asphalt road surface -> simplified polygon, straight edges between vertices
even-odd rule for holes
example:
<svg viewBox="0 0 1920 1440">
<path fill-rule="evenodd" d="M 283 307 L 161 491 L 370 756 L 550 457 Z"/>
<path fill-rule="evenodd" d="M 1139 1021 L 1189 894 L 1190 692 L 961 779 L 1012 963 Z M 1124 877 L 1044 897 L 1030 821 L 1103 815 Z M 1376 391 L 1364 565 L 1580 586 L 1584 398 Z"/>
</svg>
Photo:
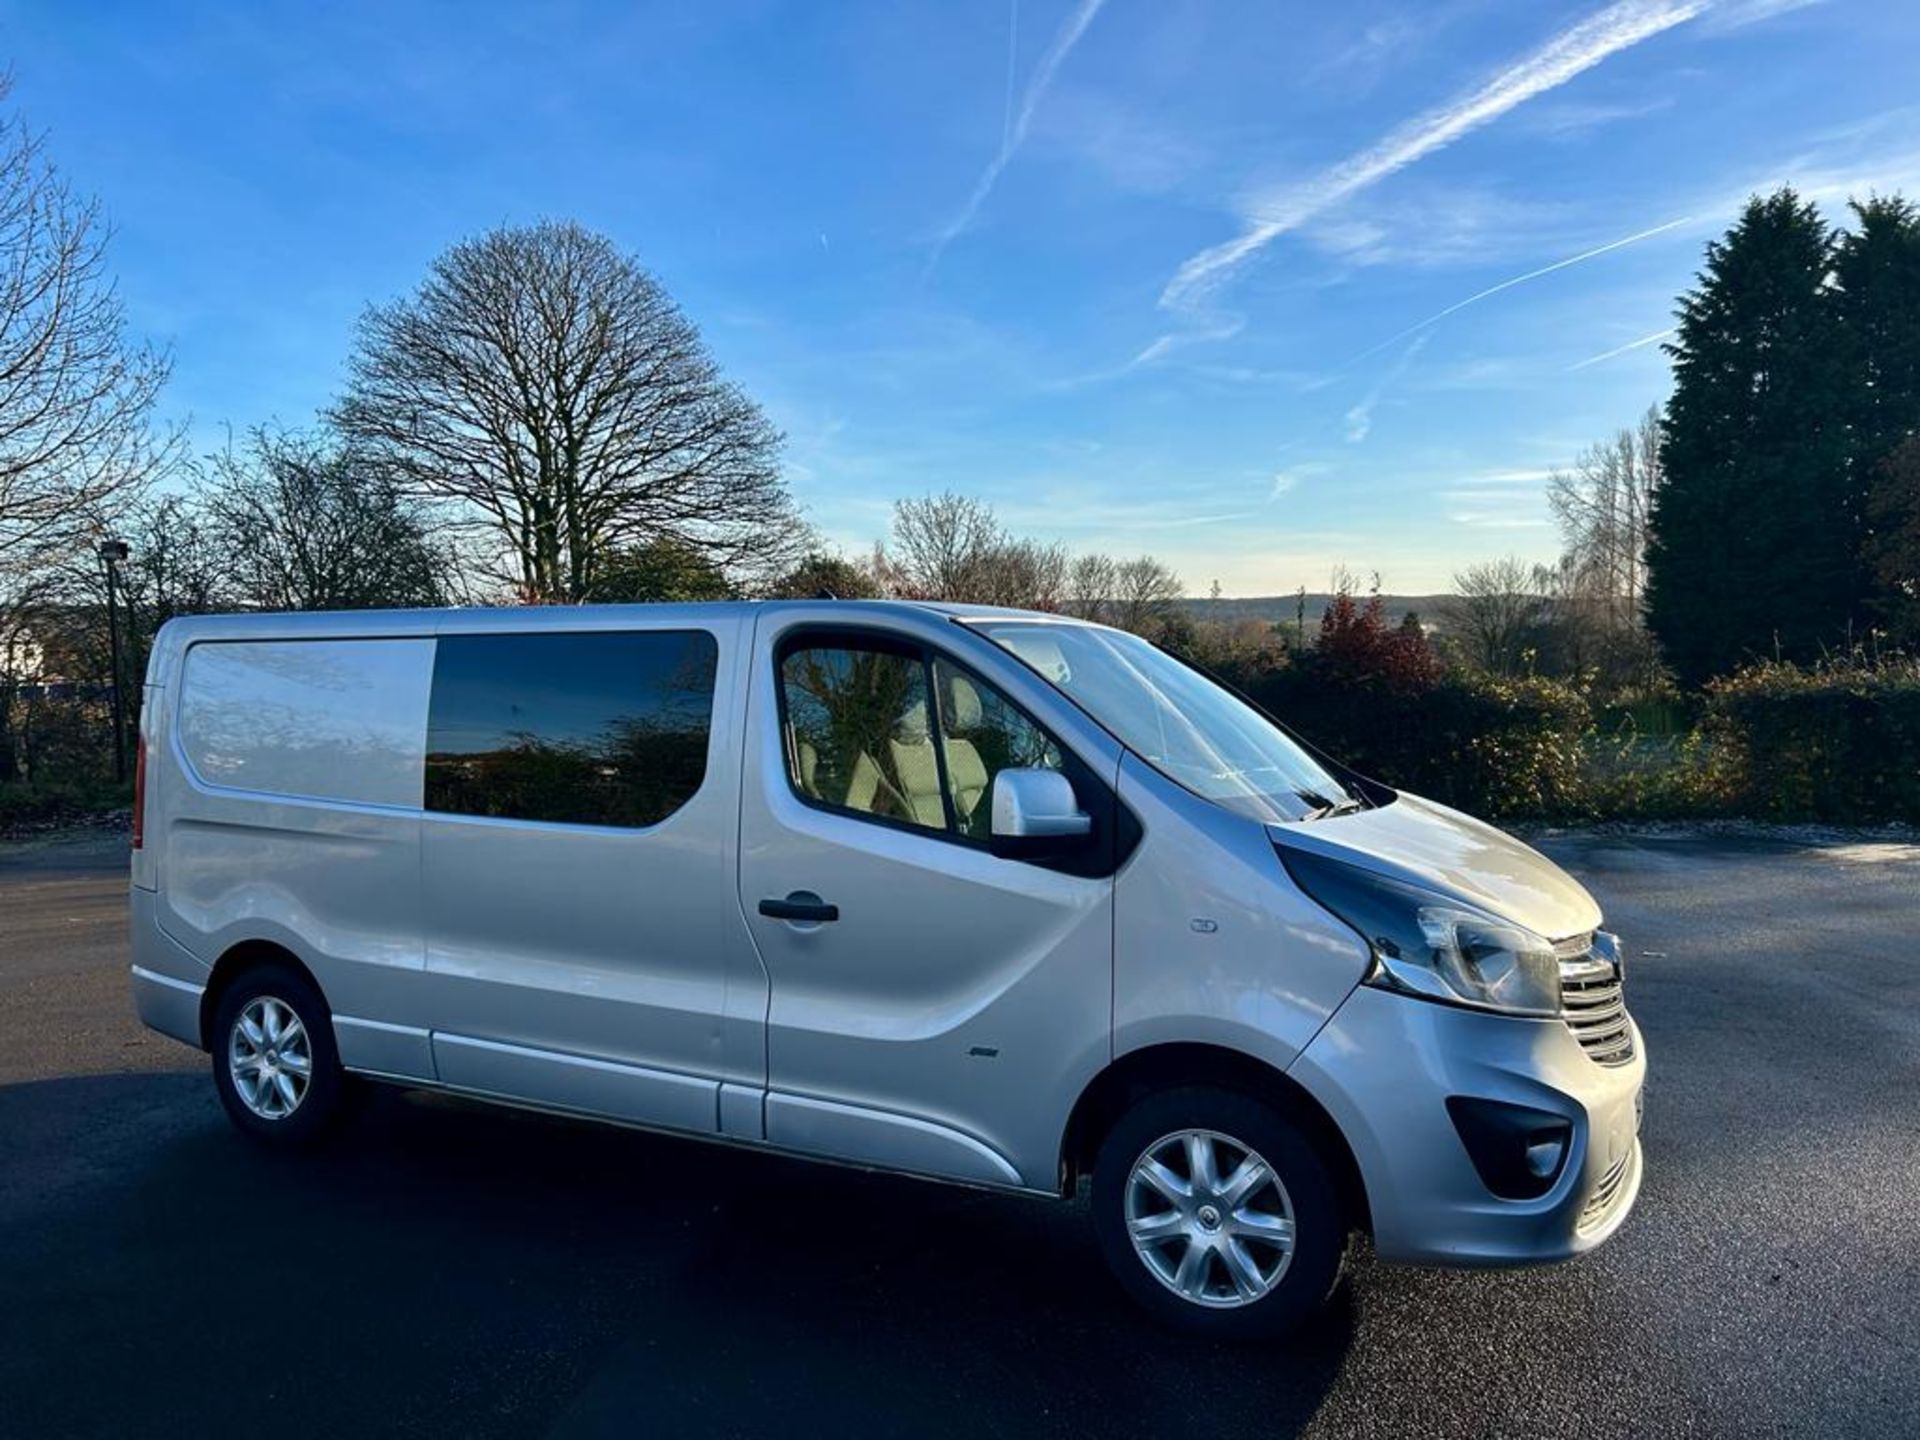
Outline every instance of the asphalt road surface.
<svg viewBox="0 0 1920 1440">
<path fill-rule="evenodd" d="M 1341 1302 L 1314 1335 L 1285 1346 L 1225 1349 L 1161 1332 L 1131 1311 L 1105 1276 L 1079 1208 L 973 1192 L 385 1091 L 326 1153 L 296 1159 L 259 1153 L 228 1129 L 199 1055 L 139 1029 L 126 995 L 121 856 L 113 839 L 0 847 L 0 1433 L 20 1437 L 159 1433 L 203 1436 L 812 1435 L 1703 1435 L 1916 1436 L 1920 1417 L 1920 850 L 1902 846 L 1583 837 L 1542 843 L 1593 888 L 1630 947 L 1629 993 L 1654 1065 L 1644 1127 L 1649 1173 L 1636 1215 L 1600 1254 L 1545 1271 L 1452 1273 L 1357 1263 Z"/>
</svg>

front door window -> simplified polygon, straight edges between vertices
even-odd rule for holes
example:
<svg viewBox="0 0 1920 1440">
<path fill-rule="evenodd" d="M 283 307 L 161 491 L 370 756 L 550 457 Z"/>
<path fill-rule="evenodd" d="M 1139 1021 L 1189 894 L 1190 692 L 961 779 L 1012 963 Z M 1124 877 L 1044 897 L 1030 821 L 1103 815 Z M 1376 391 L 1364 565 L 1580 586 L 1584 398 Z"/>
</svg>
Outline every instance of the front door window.
<svg viewBox="0 0 1920 1440">
<path fill-rule="evenodd" d="M 942 657 L 929 662 L 917 647 L 837 637 L 815 643 L 802 642 L 784 652 L 780 667 L 787 764 L 794 790 L 811 804 L 984 842 L 989 837 L 992 776 L 1009 767 L 1062 768 L 1061 752 L 1052 739 L 1000 692 Z"/>
</svg>

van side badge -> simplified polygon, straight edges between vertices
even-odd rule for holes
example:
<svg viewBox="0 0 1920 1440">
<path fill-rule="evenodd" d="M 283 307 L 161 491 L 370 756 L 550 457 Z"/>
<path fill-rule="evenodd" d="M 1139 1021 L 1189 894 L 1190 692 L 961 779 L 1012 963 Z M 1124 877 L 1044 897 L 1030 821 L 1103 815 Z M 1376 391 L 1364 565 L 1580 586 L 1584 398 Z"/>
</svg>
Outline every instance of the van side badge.
<svg viewBox="0 0 1920 1440">
<path fill-rule="evenodd" d="M 1190 921 L 1190 927 L 1194 932 L 1202 934 L 1214 934 L 1219 926 L 1215 920 L 1206 918 L 1195 918 Z"/>
<path fill-rule="evenodd" d="M 981 1058 L 997 1058 L 1000 1050 L 996 1047 L 992 1047 L 976 1045 L 970 1048 L 968 1052 L 970 1057 Z"/>
</svg>

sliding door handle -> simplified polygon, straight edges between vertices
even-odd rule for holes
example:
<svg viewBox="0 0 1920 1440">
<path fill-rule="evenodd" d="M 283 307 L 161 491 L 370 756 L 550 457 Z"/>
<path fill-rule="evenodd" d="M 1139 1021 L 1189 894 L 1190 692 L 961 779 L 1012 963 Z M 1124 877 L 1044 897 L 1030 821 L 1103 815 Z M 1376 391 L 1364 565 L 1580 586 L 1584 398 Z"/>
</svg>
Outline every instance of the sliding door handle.
<svg viewBox="0 0 1920 1440">
<path fill-rule="evenodd" d="M 770 898 L 762 899 L 757 906 L 762 916 L 786 921 L 816 924 L 834 922 L 840 918 L 837 905 L 826 902 L 810 892 L 798 891 L 780 899 Z"/>
</svg>

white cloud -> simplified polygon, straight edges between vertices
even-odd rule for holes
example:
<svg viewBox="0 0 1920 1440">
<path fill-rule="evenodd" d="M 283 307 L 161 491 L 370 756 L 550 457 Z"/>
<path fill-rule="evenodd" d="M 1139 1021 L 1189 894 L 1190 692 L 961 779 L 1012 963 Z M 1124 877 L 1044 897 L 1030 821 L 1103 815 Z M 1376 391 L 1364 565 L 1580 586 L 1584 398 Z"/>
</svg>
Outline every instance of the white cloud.
<svg viewBox="0 0 1920 1440">
<path fill-rule="evenodd" d="M 1675 329 L 1669 327 L 1589 357 L 1566 367 L 1568 372 L 1578 371 L 1661 341 L 1672 335 Z"/>
<path fill-rule="evenodd" d="M 1588 249 L 1571 256 L 1508 278 L 1480 290 L 1395 333 L 1356 356 L 1356 360 L 1375 354 L 1411 334 L 1425 330 L 1445 318 L 1504 291 L 1692 223 L 1692 217 L 1682 217 Z"/>
<path fill-rule="evenodd" d="M 1727 0 L 1718 6 L 1703 28 L 1705 34 L 1720 34 L 1735 30 L 1825 2 L 1825 0 Z"/>
<path fill-rule="evenodd" d="M 1554 472 L 1549 468 L 1532 468 L 1489 472 L 1466 478 L 1461 483 L 1474 486 L 1524 485 L 1542 483 Z"/>
<path fill-rule="evenodd" d="M 1316 461 L 1303 463 L 1278 469 L 1272 477 L 1268 498 L 1270 502 L 1295 489 L 1302 481 L 1331 471 L 1334 467 L 1330 463 Z"/>
<path fill-rule="evenodd" d="M 1528 129 L 1553 139 L 1568 139 L 1585 135 L 1601 127 L 1660 113 L 1673 108 L 1676 99 L 1670 94 L 1638 101 L 1592 102 L 1565 101 L 1541 107 L 1529 117 Z"/>
<path fill-rule="evenodd" d="M 1199 318 L 1189 330 L 1160 335 L 1136 355 L 1127 368 L 1148 364 L 1188 345 L 1204 341 L 1228 339 L 1239 333 L 1245 323 L 1245 317 L 1221 313 Z"/>
<path fill-rule="evenodd" d="M 1547 527 L 1551 522 L 1545 518 L 1520 516 L 1504 511 L 1457 511 L 1449 514 L 1448 519 L 1454 524 L 1471 528 L 1494 529 L 1534 529 Z"/>
<path fill-rule="evenodd" d="M 1511 65 L 1478 88 L 1402 124 L 1373 144 L 1305 182 L 1259 198 L 1250 206 L 1240 235 L 1193 255 L 1179 267 L 1160 297 L 1164 309 L 1196 310 L 1247 261 L 1272 242 L 1408 166 L 1488 124 L 1524 102 L 1561 85 L 1617 53 L 1687 21 L 1705 9 L 1709 0 L 1620 0 L 1560 33 L 1539 49 Z"/>
<path fill-rule="evenodd" d="M 1298 237 L 1316 250 L 1348 266 L 1481 267 L 1515 256 L 1533 257 L 1570 248 L 1591 235 L 1591 220 L 1570 203 L 1516 197 L 1485 186 L 1433 182 L 1412 175 L 1396 185 L 1355 199 L 1301 226 Z"/>
<path fill-rule="evenodd" d="M 1001 145 L 980 176 L 959 213 L 940 231 L 926 268 L 930 274 L 947 246 L 971 224 L 999 177 L 1024 142 L 1035 112 L 1059 69 L 1103 6 L 1105 0 L 1079 0 L 1035 66 L 1017 110 L 1011 107 L 1011 90 Z M 1017 22 L 1017 6 L 1009 19 Z M 1010 55 L 1009 80 L 1012 72 Z"/>
<path fill-rule="evenodd" d="M 1083 87 L 1062 94 L 1048 105 L 1044 119 L 1036 123 L 1033 142 L 1063 153 L 1093 169 L 1124 194 L 1159 196 L 1204 186 L 1208 180 L 1211 162 L 1208 151 L 1155 116 L 1152 111 L 1135 108 L 1111 93 Z"/>
<path fill-rule="evenodd" d="M 1400 379 L 1414 359 L 1426 345 L 1429 337 L 1422 333 L 1412 341 L 1361 401 L 1346 412 L 1345 419 L 1346 438 L 1349 443 L 1356 444 L 1363 442 L 1371 432 L 1373 412 L 1387 391 Z"/>
</svg>

